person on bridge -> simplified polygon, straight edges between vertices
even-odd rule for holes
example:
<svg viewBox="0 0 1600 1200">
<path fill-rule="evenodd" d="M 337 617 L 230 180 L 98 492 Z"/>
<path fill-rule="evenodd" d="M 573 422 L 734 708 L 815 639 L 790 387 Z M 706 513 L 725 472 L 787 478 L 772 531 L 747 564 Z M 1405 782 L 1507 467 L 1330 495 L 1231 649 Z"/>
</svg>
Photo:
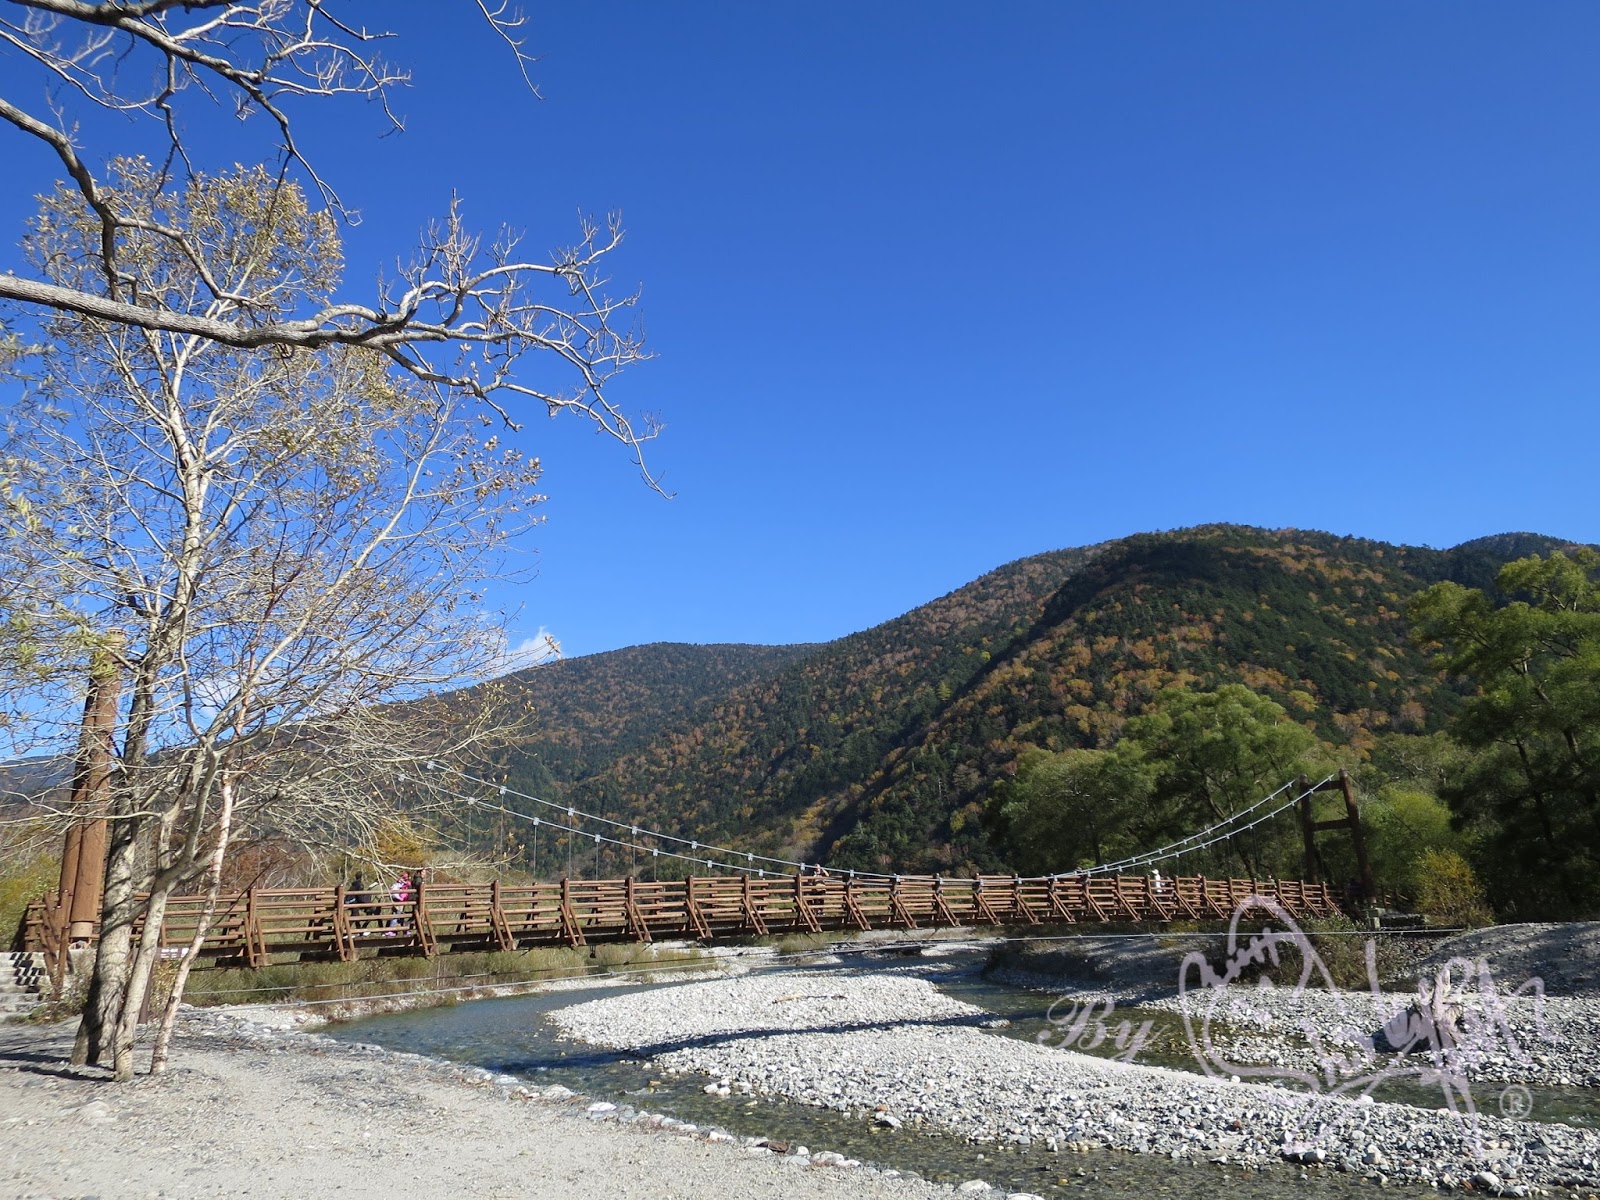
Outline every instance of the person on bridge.
<svg viewBox="0 0 1600 1200">
<path fill-rule="evenodd" d="M 410 903 L 413 893 L 410 873 L 402 870 L 391 888 L 390 893 L 393 904 L 393 914 L 389 923 L 391 927 L 399 927 L 402 923 L 405 908 Z"/>
<path fill-rule="evenodd" d="M 373 918 L 380 915 L 380 907 L 372 904 L 373 892 L 369 890 L 362 872 L 357 872 L 346 893 L 346 903 L 349 909 L 352 927 L 362 930 L 370 930 L 375 923 Z"/>
</svg>

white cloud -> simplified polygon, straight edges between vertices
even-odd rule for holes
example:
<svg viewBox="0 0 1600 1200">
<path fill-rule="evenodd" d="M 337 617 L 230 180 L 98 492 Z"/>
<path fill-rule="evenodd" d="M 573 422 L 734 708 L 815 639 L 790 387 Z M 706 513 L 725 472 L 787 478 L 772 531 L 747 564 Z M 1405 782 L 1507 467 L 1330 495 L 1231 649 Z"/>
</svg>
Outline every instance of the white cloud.
<svg viewBox="0 0 1600 1200">
<path fill-rule="evenodd" d="M 494 674 L 505 674 L 556 661 L 562 657 L 560 642 L 542 625 L 535 634 L 525 638 L 513 646 L 508 646 Z"/>
</svg>

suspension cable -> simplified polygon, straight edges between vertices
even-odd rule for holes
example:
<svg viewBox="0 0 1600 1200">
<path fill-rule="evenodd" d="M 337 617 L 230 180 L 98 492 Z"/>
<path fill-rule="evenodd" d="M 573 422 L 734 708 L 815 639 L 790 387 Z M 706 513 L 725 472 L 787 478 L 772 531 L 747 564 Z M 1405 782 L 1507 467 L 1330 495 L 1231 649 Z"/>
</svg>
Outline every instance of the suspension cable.
<svg viewBox="0 0 1600 1200">
<path fill-rule="evenodd" d="M 427 779 L 416 779 L 401 772 L 399 779 L 418 782 L 441 794 L 469 805 L 479 807 L 530 822 L 536 830 L 541 827 L 560 830 L 578 837 L 588 838 L 597 846 L 604 844 L 644 851 L 650 854 L 653 858 L 663 856 L 698 865 L 765 876 L 770 873 L 783 874 L 749 865 L 698 857 L 658 847 L 653 847 L 584 830 L 560 821 L 529 814 L 464 793 L 459 792 Z M 574 811 L 571 815 L 580 816 L 586 815 Z M 640 831 L 648 835 L 649 831 Z"/>
<path fill-rule="evenodd" d="M 1228 840 L 1260 825 L 1299 803 L 1336 776 L 1332 774 L 1253 821 L 1223 833 L 1218 832 L 1239 819 L 1255 811 L 1290 788 L 1292 784 L 1286 784 L 1255 804 L 1209 827 L 1167 846 L 1109 864 L 1105 864 L 1077 874 L 1098 874 L 1136 869 L 1196 852 Z"/>
<path fill-rule="evenodd" d="M 644 837 L 731 859 L 743 859 L 746 864 L 764 863 L 796 870 L 801 873 L 826 870 L 820 865 L 733 849 L 678 836 L 582 810 L 483 779 L 457 767 L 429 760 L 427 769 L 448 771 L 471 783 L 495 790 L 502 796 L 514 796 L 565 814 L 568 818 L 594 822 L 619 830 L 626 830 L 633 838 Z M 894 879 L 891 874 L 861 870 L 845 870 L 832 873 L 854 878 Z M 696 855 L 673 854 L 663 849 L 664 854 L 690 861 L 703 861 Z M 637 845 L 626 840 L 605 839 L 615 845 Z M 750 870 L 730 863 L 731 869 Z M 508 809 L 514 815 L 527 816 Z"/>
<path fill-rule="evenodd" d="M 743 863 L 684 853 L 591 832 L 547 818 L 542 818 L 444 787 L 428 778 L 417 781 L 452 798 L 531 822 L 536 829 L 542 824 L 593 840 L 597 847 L 603 843 L 636 851 L 647 850 L 654 859 L 662 855 L 685 862 L 763 876 L 769 873 L 766 868 L 753 866 L 758 862 L 793 869 L 798 873 L 826 871 L 822 866 L 708 844 L 592 813 L 485 780 L 456 767 L 430 760 L 427 764 L 428 771 L 448 771 L 473 784 L 496 790 L 500 796 L 514 796 L 562 813 L 570 819 L 593 822 L 630 833 L 634 838 L 643 837 L 730 859 L 745 859 Z M 1056 873 L 1046 877 L 1054 879 L 1132 871 L 1207 849 L 1259 826 L 1297 804 L 1336 776 L 1332 774 L 1247 824 L 1235 825 L 1293 788 L 1293 781 L 1284 784 L 1253 804 L 1201 830 L 1159 848 L 1084 870 Z M 831 873 L 850 878 L 897 880 L 901 875 L 849 869 Z"/>
</svg>

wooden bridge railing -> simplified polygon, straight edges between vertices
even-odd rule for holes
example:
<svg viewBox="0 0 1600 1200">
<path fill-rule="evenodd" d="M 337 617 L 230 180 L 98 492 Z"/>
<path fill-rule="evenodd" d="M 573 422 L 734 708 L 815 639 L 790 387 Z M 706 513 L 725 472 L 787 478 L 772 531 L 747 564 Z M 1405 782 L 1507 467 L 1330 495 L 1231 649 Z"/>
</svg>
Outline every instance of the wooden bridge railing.
<svg viewBox="0 0 1600 1200">
<path fill-rule="evenodd" d="M 202 947 L 203 956 L 229 964 L 262 966 L 274 955 L 351 960 L 365 953 L 431 955 L 456 950 L 512 950 L 544 945 L 583 946 L 601 942 L 650 941 L 660 938 L 701 940 L 780 933 L 1190 919 L 1226 919 L 1250 896 L 1270 896 L 1297 918 L 1333 916 L 1338 910 L 1328 885 L 1290 880 L 1179 878 L 1156 880 L 1148 876 L 1103 876 L 950 878 L 909 876 L 893 879 L 806 875 L 757 877 L 693 877 L 679 881 L 579 880 L 526 884 L 421 884 L 407 903 L 394 905 L 386 891 L 353 892 L 344 888 L 258 889 L 220 897 Z M 171 897 L 160 934 L 163 948 L 187 947 L 203 912 L 203 896 Z M 31 906 L 24 927 L 25 948 L 57 953 L 48 898 Z"/>
</svg>

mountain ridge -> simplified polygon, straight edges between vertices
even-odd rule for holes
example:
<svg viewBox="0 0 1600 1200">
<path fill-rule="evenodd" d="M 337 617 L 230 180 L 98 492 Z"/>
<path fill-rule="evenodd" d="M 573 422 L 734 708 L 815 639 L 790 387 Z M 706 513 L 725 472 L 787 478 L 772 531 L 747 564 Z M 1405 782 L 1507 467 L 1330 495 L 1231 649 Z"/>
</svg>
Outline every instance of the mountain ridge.
<svg viewBox="0 0 1600 1200">
<path fill-rule="evenodd" d="M 499 764 L 513 783 L 536 784 L 567 802 L 645 825 L 730 841 L 764 852 L 867 869 L 1003 869 L 977 818 L 983 797 L 1026 747 L 1104 746 L 1165 687 L 1243 682 L 1282 703 L 1326 740 L 1359 754 L 1378 732 L 1434 729 L 1460 698 L 1408 637 L 1403 606 L 1421 588 L 1444 577 L 1482 588 L 1506 560 L 1574 544 L 1535 533 L 1491 534 L 1442 551 L 1325 533 L 1219 524 L 1143 534 L 1016 559 L 893 619 L 838 639 L 746 661 L 721 690 L 707 689 L 642 735 L 584 759 L 585 771 L 543 776 L 528 766 L 534 743 Z"/>
</svg>

